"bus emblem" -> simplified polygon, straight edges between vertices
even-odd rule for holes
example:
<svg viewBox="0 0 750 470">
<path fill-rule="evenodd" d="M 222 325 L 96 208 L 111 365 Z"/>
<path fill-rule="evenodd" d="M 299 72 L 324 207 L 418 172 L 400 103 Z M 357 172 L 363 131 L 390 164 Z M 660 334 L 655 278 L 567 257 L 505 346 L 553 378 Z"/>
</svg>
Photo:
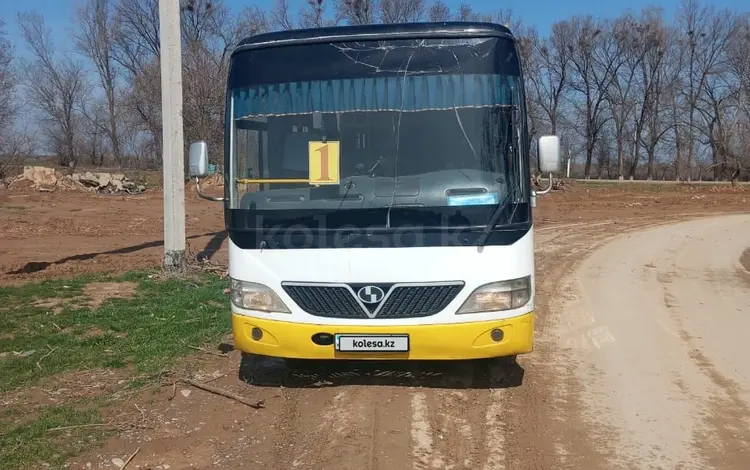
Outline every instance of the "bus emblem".
<svg viewBox="0 0 750 470">
<path fill-rule="evenodd" d="M 369 304 L 376 304 L 382 301 L 385 295 L 384 291 L 380 288 L 376 286 L 366 286 L 359 289 L 357 293 L 358 298 L 363 302 Z"/>
</svg>

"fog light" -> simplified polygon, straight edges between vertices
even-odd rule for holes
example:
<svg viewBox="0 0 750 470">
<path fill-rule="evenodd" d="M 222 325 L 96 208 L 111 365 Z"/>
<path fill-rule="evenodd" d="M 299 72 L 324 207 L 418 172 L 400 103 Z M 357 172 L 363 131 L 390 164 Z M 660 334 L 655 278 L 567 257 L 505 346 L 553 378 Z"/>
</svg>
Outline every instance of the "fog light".
<svg viewBox="0 0 750 470">
<path fill-rule="evenodd" d="M 253 340 L 258 341 L 262 338 L 263 334 L 262 330 L 260 328 L 254 327 L 251 332 L 251 336 Z"/>
<path fill-rule="evenodd" d="M 502 341 L 504 334 L 502 330 L 498 329 L 493 329 L 491 332 L 491 337 L 493 341 L 498 342 Z"/>
<path fill-rule="evenodd" d="M 334 335 L 327 333 L 315 333 L 311 338 L 312 342 L 317 345 L 322 346 L 329 346 L 334 344 Z"/>
</svg>

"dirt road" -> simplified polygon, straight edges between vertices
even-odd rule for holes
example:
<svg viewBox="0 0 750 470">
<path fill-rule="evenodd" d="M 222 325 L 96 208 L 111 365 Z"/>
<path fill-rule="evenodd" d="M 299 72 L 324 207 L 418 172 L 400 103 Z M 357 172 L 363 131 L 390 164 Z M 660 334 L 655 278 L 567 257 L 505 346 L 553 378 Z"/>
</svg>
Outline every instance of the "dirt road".
<svg viewBox="0 0 750 470">
<path fill-rule="evenodd" d="M 329 363 L 317 371 L 288 373 L 279 361 L 244 357 L 235 352 L 231 363 L 205 362 L 195 365 L 195 370 L 229 374 L 213 383 L 265 401 L 268 408 L 255 410 L 199 392 L 172 400 L 150 397 L 146 414 L 153 428 L 109 440 L 105 446 L 74 461 L 72 469 L 92 462 L 95 468 L 111 468 L 110 458 L 142 448 L 133 463 L 143 468 L 174 468 L 345 469 L 415 469 L 702 468 L 743 469 L 750 456 L 749 366 L 746 335 L 750 321 L 750 274 L 741 270 L 739 260 L 750 241 L 750 215 L 733 215 L 668 225 L 665 217 L 550 226 L 537 231 L 540 318 L 535 352 L 509 366 L 459 362 L 451 365 Z"/>
<path fill-rule="evenodd" d="M 619 239 L 598 250 L 585 260 L 569 288 L 576 299 L 567 305 L 561 318 L 563 344 L 575 351 L 577 373 L 584 381 L 583 397 L 594 427 L 605 425 L 612 428 L 619 461 L 640 462 L 638 468 L 747 468 L 750 461 L 750 356 L 750 273 L 739 263 L 743 253 L 750 245 L 750 215 L 734 215 L 692 221 L 660 227 Z"/>
<path fill-rule="evenodd" d="M 451 365 L 409 364 L 334 364 L 316 372 L 289 374 L 279 361 L 243 357 L 235 350 L 228 359 L 202 354 L 188 360 L 189 372 L 199 377 L 218 377 L 211 383 L 266 403 L 260 411 L 199 390 L 179 390 L 172 400 L 172 386 L 149 389 L 114 411 L 133 413 L 143 426 L 108 439 L 104 446 L 74 458 L 69 468 L 114 468 L 112 458 L 124 459 L 140 449 L 127 468 L 158 469 L 256 468 L 261 469 L 518 469 L 679 468 L 747 468 L 750 418 L 747 412 L 748 367 L 741 349 L 747 342 L 750 290 L 738 268 L 742 251 L 750 245 L 747 216 L 730 216 L 720 221 L 650 227 L 719 211 L 747 211 L 747 192 L 741 189 L 644 189 L 571 187 L 547 197 L 535 214 L 538 318 L 535 351 L 509 366 L 459 362 Z M 160 258 L 161 198 L 151 194 L 120 198 L 68 194 L 10 193 L 0 198 L 0 282 L 20 282 L 77 273 L 158 265 Z M 216 206 L 189 198 L 187 227 L 192 246 L 218 261 L 225 257 L 225 236 Z"/>
</svg>

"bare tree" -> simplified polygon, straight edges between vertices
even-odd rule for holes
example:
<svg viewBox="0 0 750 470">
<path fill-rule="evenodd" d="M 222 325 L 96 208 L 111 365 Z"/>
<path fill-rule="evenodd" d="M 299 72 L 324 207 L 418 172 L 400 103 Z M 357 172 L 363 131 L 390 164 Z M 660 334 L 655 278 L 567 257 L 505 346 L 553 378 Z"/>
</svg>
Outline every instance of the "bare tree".
<svg viewBox="0 0 750 470">
<path fill-rule="evenodd" d="M 609 119 L 605 112 L 606 91 L 611 85 L 624 61 L 618 44 L 611 33 L 611 25 L 606 22 L 597 22 L 589 15 L 588 17 L 571 19 L 571 29 L 573 42 L 571 54 L 572 73 L 569 79 L 570 88 L 579 95 L 582 101 L 574 103 L 583 121 L 582 136 L 585 140 L 586 158 L 584 170 L 584 177 L 589 179 L 592 160 L 596 144 L 605 125 Z"/>
<path fill-rule="evenodd" d="M 532 87 L 529 85 L 534 83 L 540 74 L 540 62 L 535 52 L 538 47 L 537 45 L 540 40 L 536 29 L 532 28 L 527 28 L 518 33 L 519 52 L 525 81 L 524 86 L 528 91 Z M 527 91 L 525 105 L 528 119 L 527 120 L 529 126 L 528 137 L 526 144 L 527 148 L 532 149 L 532 143 L 535 136 L 539 133 L 542 126 L 542 114 L 541 107 L 535 94 Z M 540 165 L 539 156 L 537 152 L 536 157 L 537 169 Z"/>
<path fill-rule="evenodd" d="M 185 90 L 183 115 L 186 143 L 196 139 L 206 139 L 216 151 L 211 153 L 215 157 L 222 156 L 225 95 L 224 89 L 231 50 L 245 37 L 267 31 L 272 20 L 257 6 L 247 7 L 237 12 L 230 11 L 223 0 L 185 0 L 181 5 L 181 18 L 183 50 L 183 83 Z M 124 80 L 127 86 L 123 103 L 128 116 L 127 125 L 138 133 L 139 138 L 128 140 L 141 161 L 158 158 L 161 147 L 161 124 L 159 47 L 158 43 L 159 31 L 158 5 L 156 0 L 118 0 L 115 17 L 115 38 L 114 57 L 124 70 Z"/>
<path fill-rule="evenodd" d="M 113 23 L 113 36 L 115 45 L 112 57 L 133 76 L 137 76 L 151 63 L 159 57 L 160 51 L 159 22 L 158 0 L 118 0 L 115 9 L 115 15 Z"/>
<path fill-rule="evenodd" d="M 685 96 L 688 110 L 687 137 L 687 146 L 688 152 L 686 180 L 690 181 L 692 177 L 692 171 L 695 161 L 696 139 L 696 121 L 699 103 L 706 86 L 706 82 L 717 66 L 721 66 L 726 57 L 725 53 L 732 35 L 734 26 L 730 12 L 726 11 L 719 13 L 711 6 L 701 7 L 697 0 L 684 0 L 679 15 L 680 32 L 683 36 L 682 43 L 685 48 L 688 61 Z"/>
<path fill-rule="evenodd" d="M 670 64 L 670 58 L 679 59 L 679 55 L 670 55 L 670 51 L 674 51 L 674 33 L 665 26 L 660 12 L 649 9 L 643 13 L 647 47 L 645 57 L 641 64 L 640 90 L 635 119 L 636 141 L 645 148 L 647 156 L 647 168 L 646 179 L 654 179 L 656 168 L 656 149 L 665 135 L 672 127 L 665 115 L 670 108 L 669 103 L 665 101 L 666 91 L 674 88 L 675 81 L 681 65 L 677 62 Z M 634 161 L 631 170 L 631 174 L 635 174 L 635 166 L 638 162 Z"/>
<path fill-rule="evenodd" d="M 706 139 L 697 138 L 700 143 L 709 147 L 711 155 L 711 164 L 709 168 L 714 170 L 714 180 L 729 178 L 735 183 L 742 170 L 740 161 L 734 151 L 735 132 L 740 125 L 741 112 L 740 97 L 742 92 L 741 85 L 741 78 L 734 74 L 728 46 L 721 57 L 703 82 L 703 88 L 699 94 L 699 101 L 696 109 L 703 121 L 703 125 L 699 126 L 699 131 Z M 732 31 L 729 39 L 730 43 L 739 24 L 734 22 L 734 18 L 727 18 L 732 24 L 728 26 Z"/>
<path fill-rule="evenodd" d="M 26 86 L 29 91 L 30 100 L 43 114 L 44 127 L 52 148 L 57 153 L 60 164 L 64 166 L 74 166 L 78 159 L 76 144 L 76 135 L 79 118 L 76 112 L 76 106 L 81 103 L 88 90 L 83 66 L 67 55 L 59 60 L 55 58 L 53 45 L 43 17 L 37 13 L 19 13 L 18 18 L 22 36 L 30 49 L 33 60 L 25 66 Z"/>
<path fill-rule="evenodd" d="M 628 132 L 627 124 L 639 104 L 634 96 L 638 74 L 647 51 L 651 45 L 646 42 L 646 27 L 635 20 L 629 14 L 617 19 L 614 24 L 612 34 L 617 45 L 617 49 L 622 58 L 622 65 L 613 76 L 611 84 L 605 91 L 606 98 L 610 106 L 615 130 L 615 136 L 617 148 L 617 175 L 619 179 L 624 179 L 625 145 L 626 138 L 632 143 L 633 154 L 630 175 L 632 179 L 638 163 L 638 143 L 642 126 L 642 121 L 638 121 L 635 129 L 631 129 L 631 138 L 625 137 Z"/>
<path fill-rule="evenodd" d="M 127 125 L 136 132 L 137 138 L 131 139 L 131 145 L 139 160 L 156 159 L 161 151 L 162 128 L 161 117 L 161 97 L 159 56 L 160 52 L 158 0 L 117 0 L 113 21 L 113 58 L 125 73 L 125 82 L 127 89 L 121 105 L 127 116 Z"/>
<path fill-rule="evenodd" d="M 607 21 L 584 16 L 556 23 L 546 38 L 515 20 L 511 10 L 485 11 L 464 0 L 451 10 L 445 0 L 274 0 L 268 9 L 252 6 L 236 11 L 224 0 L 180 0 L 183 49 L 184 119 L 186 140 L 207 139 L 219 157 L 223 144 L 226 76 L 231 52 L 242 38 L 272 29 L 314 28 L 339 24 L 407 23 L 417 21 L 490 21 L 508 25 L 518 40 L 527 96 L 529 138 L 549 132 L 559 135 L 569 150 L 587 155 L 583 175 L 590 178 L 593 164 L 601 176 L 631 177 L 644 171 L 646 178 L 666 177 L 667 169 L 681 179 L 696 177 L 696 165 L 713 170 L 714 178 L 740 178 L 750 162 L 750 13 L 742 17 L 690 0 L 683 0 L 675 27 L 667 26 L 659 7 Z M 0 26 L 0 153 L 22 148 L 20 134 L 9 136 L 18 103 L 17 88 L 23 84 L 30 102 L 41 112 L 43 133 L 64 164 L 71 163 L 83 152 L 97 165 L 109 151 L 118 163 L 131 155 L 149 165 L 159 165 L 161 127 L 158 0 L 84 0 L 75 17 L 79 26 L 73 35 L 77 49 L 93 64 L 95 92 L 89 95 L 83 67 L 68 56 L 56 54 L 40 16 L 31 14 L 20 15 L 21 30 L 32 54 L 22 67 L 14 67 L 8 42 L 3 40 Z"/>
<path fill-rule="evenodd" d="M 598 178 L 603 178 L 603 173 L 606 169 L 608 179 L 612 177 L 612 165 L 611 152 L 612 134 L 611 128 L 603 128 L 599 137 L 595 143 L 594 150 L 596 158 L 598 171 Z"/>
<path fill-rule="evenodd" d="M 551 37 L 534 42 L 533 54 L 538 60 L 538 68 L 532 70 L 528 77 L 531 84 L 529 91 L 542 110 L 549 125 L 549 129 L 552 134 L 557 134 L 560 109 L 568 83 L 571 59 L 573 50 L 571 24 L 567 22 L 559 22 L 552 25 Z"/>
<path fill-rule="evenodd" d="M 729 50 L 729 66 L 736 80 L 737 86 L 735 124 L 735 128 L 733 132 L 736 137 L 733 151 L 736 157 L 737 179 L 750 169 L 750 56 L 748 52 L 750 48 L 750 13 L 746 13 L 737 19 L 735 31 Z"/>
<path fill-rule="evenodd" d="M 451 14 L 450 9 L 447 5 L 443 0 L 436 0 L 430 7 L 427 14 L 429 21 L 434 22 L 445 22 L 450 20 Z"/>
<path fill-rule="evenodd" d="M 212 33 L 213 20 L 217 10 L 225 8 L 221 0 L 181 0 L 180 12 L 181 14 L 181 31 L 183 39 L 186 43 L 190 43 L 201 42 L 207 39 Z"/>
<path fill-rule="evenodd" d="M 456 21 L 471 22 L 491 21 L 491 15 L 479 13 L 474 11 L 471 5 L 467 1 L 462 1 L 459 7 L 455 17 Z"/>
<path fill-rule="evenodd" d="M 378 7 L 378 16 L 381 22 L 386 24 L 416 22 L 419 21 L 424 17 L 426 9 L 424 0 L 380 0 Z"/>
<path fill-rule="evenodd" d="M 256 6 L 251 6 L 243 9 L 239 15 L 233 15 L 233 21 L 227 21 L 223 23 L 227 28 L 228 31 L 233 31 L 233 38 L 227 38 L 225 42 L 230 45 L 235 46 L 241 40 L 247 37 L 270 31 L 270 23 L 265 12 Z"/>
<path fill-rule="evenodd" d="M 279 29 L 284 30 L 290 30 L 295 29 L 295 25 L 291 17 L 291 10 L 289 0 L 274 0 L 271 12 L 271 19 L 274 26 Z"/>
<path fill-rule="evenodd" d="M 376 0 L 336 0 L 335 7 L 337 19 L 352 25 L 358 25 L 371 24 L 375 23 L 375 14 L 377 10 L 377 4 Z"/>
<path fill-rule="evenodd" d="M 93 126 L 97 126 L 101 132 L 105 134 L 110 141 L 112 154 L 116 163 L 122 166 L 122 152 L 118 122 L 117 70 L 113 55 L 112 20 L 112 10 L 110 0 L 88 0 L 77 12 L 77 17 L 79 28 L 75 36 L 75 40 L 78 50 L 90 59 L 94 66 L 99 78 L 99 83 L 104 92 L 107 108 L 106 118 L 102 119 L 101 113 L 95 116 L 87 115 Z"/>
<path fill-rule="evenodd" d="M 4 23 L 0 18 L 0 180 L 9 176 L 17 170 L 30 150 L 30 140 L 25 132 L 18 132 L 14 127 L 17 121 L 15 117 L 19 108 L 16 93 L 18 78 L 13 66 L 13 49 L 6 37 Z"/>
<path fill-rule="evenodd" d="M 0 136 L 11 127 L 16 108 L 15 95 L 15 90 L 17 82 L 17 78 L 12 63 L 13 57 L 11 44 L 6 38 L 3 19 L 0 19 Z"/>
<path fill-rule="evenodd" d="M 736 24 L 735 33 L 728 48 L 728 64 L 734 74 L 737 78 L 740 93 L 738 97 L 740 110 L 746 120 L 750 120 L 750 54 L 747 53 L 750 49 L 750 13 L 747 13 L 736 20 Z"/>
<path fill-rule="evenodd" d="M 105 140 L 109 137 L 104 135 L 106 134 L 106 127 L 102 127 L 98 122 L 106 122 L 108 111 L 107 106 L 105 102 L 95 102 L 86 113 L 86 119 L 82 120 L 80 127 L 76 135 L 77 147 L 86 153 L 91 164 L 95 166 L 103 166 L 106 152 Z"/>
<path fill-rule="evenodd" d="M 308 0 L 306 3 L 306 7 L 300 9 L 299 18 L 300 16 L 300 25 L 305 28 L 317 28 L 332 25 L 332 23 L 325 20 L 325 6 L 323 0 Z"/>
</svg>

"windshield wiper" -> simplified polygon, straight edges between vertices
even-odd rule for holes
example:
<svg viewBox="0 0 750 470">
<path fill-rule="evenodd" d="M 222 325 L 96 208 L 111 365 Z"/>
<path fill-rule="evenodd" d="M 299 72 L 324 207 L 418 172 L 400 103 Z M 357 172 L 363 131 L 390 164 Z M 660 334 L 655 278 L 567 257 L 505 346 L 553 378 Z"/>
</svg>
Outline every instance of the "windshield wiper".
<svg viewBox="0 0 750 470">
<path fill-rule="evenodd" d="M 489 220 L 487 224 L 480 235 L 477 241 L 477 246 L 480 247 L 484 246 L 492 230 L 496 224 L 499 218 L 505 209 L 507 207 L 516 191 L 515 192 L 515 186 L 498 205 Z"/>
</svg>

